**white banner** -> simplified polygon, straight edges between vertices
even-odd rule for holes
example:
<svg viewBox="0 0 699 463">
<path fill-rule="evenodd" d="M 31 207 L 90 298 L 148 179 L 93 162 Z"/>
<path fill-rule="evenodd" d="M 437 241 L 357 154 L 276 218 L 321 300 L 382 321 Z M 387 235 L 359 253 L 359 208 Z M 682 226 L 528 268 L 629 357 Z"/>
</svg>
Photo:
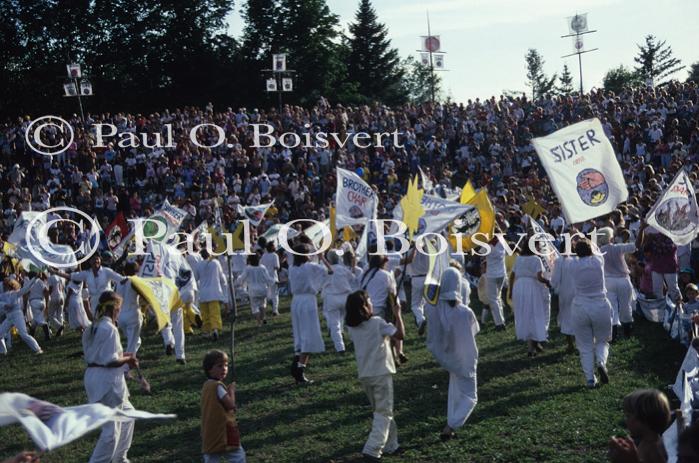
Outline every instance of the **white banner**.
<svg viewBox="0 0 699 463">
<path fill-rule="evenodd" d="M 123 411 L 97 403 L 66 407 L 60 407 L 48 402 L 42 401 L 21 393 L 1 393 L 0 398 L 0 426 L 5 426 L 16 423 L 20 424 L 27 432 L 38 449 L 42 451 L 49 451 L 67 444 L 110 421 L 132 421 L 136 419 L 156 419 L 175 418 L 175 414 L 153 414 L 137 410 Z"/>
<path fill-rule="evenodd" d="M 598 119 L 590 119 L 561 129 L 548 136 L 533 139 L 532 144 L 535 148 L 564 212 L 567 221 L 574 224 L 595 218 L 613 212 L 619 204 L 627 199 L 628 191 L 622 172 L 612 147 Z"/>
<path fill-rule="evenodd" d="M 465 223 L 479 223 L 479 216 L 478 211 L 473 205 L 462 204 L 439 197 L 425 194 L 422 199 L 422 205 L 425 210 L 424 214 L 419 220 L 416 235 L 427 233 L 439 233 L 445 229 L 449 224 L 458 219 L 463 219 Z M 393 211 L 393 220 L 402 221 L 403 217 L 403 212 L 400 204 L 397 204 Z M 389 233 L 393 234 L 396 233 L 398 228 L 397 224 L 391 224 Z M 471 234 L 465 230 L 461 232 L 465 235 Z"/>
<path fill-rule="evenodd" d="M 699 209 L 697 205 L 694 188 L 684 168 L 678 173 L 662 195 L 651 209 L 646 217 L 646 222 L 668 237 L 677 245 L 684 245 L 693 241 L 699 231 Z"/>
<path fill-rule="evenodd" d="M 178 250 L 172 246 L 156 241 L 149 241 L 146 254 L 139 271 L 139 277 L 155 277 L 162 276 L 175 281 L 179 274 L 181 269 L 191 272 L 191 268 L 186 260 Z"/>
<path fill-rule="evenodd" d="M 336 228 L 338 230 L 347 225 L 364 224 L 370 219 L 375 218 L 376 211 L 378 206 L 378 199 L 376 193 L 363 179 L 353 172 L 341 168 L 337 168 L 336 213 Z"/>
<path fill-rule="evenodd" d="M 543 235 L 545 235 L 553 241 L 553 236 L 545 231 L 541 225 L 536 220 L 526 214 L 534 235 L 540 235 L 537 241 L 542 244 L 539 250 L 540 255 L 544 268 L 544 273 L 547 279 L 551 278 L 556 261 L 560 255 L 559 251 L 556 248 L 551 241 L 545 241 Z"/>
<path fill-rule="evenodd" d="M 257 205 L 258 206 L 244 206 L 238 205 L 237 210 L 238 214 L 242 215 L 249 220 L 251 225 L 254 227 L 258 227 L 263 220 L 266 212 L 269 208 L 274 202 L 269 203 Z"/>
</svg>

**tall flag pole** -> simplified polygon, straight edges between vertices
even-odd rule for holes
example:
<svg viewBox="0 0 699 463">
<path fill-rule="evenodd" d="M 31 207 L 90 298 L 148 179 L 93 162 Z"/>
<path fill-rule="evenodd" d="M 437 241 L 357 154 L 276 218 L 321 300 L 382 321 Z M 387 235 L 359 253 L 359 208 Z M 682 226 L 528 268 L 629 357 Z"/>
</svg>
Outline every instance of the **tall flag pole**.
<svg viewBox="0 0 699 463">
<path fill-rule="evenodd" d="M 584 50 L 584 46 L 583 35 L 598 32 L 595 30 L 589 30 L 587 23 L 587 13 L 577 15 L 568 18 L 568 24 L 570 33 L 560 37 L 563 38 L 572 37 L 575 52 L 561 57 L 561 58 L 565 58 L 576 55 L 578 56 L 579 68 L 580 92 L 581 96 L 584 92 L 583 83 L 582 54 L 599 50 L 599 48 Z"/>
</svg>

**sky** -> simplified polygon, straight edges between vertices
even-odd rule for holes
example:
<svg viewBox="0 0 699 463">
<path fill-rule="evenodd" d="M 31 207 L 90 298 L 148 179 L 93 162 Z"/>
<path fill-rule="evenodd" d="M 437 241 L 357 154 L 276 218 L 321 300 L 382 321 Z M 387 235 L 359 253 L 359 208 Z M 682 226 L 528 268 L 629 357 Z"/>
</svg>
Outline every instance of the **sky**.
<svg viewBox="0 0 699 463">
<path fill-rule="evenodd" d="M 444 93 L 457 102 L 500 95 L 503 90 L 532 92 L 526 85 L 526 65 L 524 57 L 530 47 L 537 49 L 545 60 L 544 70 L 549 75 L 560 73 L 565 62 L 574 76 L 574 88 L 579 88 L 578 57 L 560 58 L 574 52 L 572 38 L 560 38 L 568 33 L 567 18 L 578 13 L 588 13 L 588 28 L 598 32 L 584 35 L 585 49 L 600 48 L 582 55 L 584 91 L 600 86 L 607 70 L 622 65 L 633 67 L 639 44 L 644 42 L 644 36 L 651 33 L 671 46 L 675 56 L 686 65 L 699 61 L 699 28 L 695 25 L 699 14 L 699 1 L 695 0 L 436 0 L 432 1 L 402 0 L 373 0 L 373 5 L 381 22 L 387 25 L 393 48 L 397 48 L 402 58 L 412 55 L 419 59 L 420 35 L 427 35 L 427 11 L 430 19 L 432 35 L 440 36 L 447 71 L 441 72 Z M 332 12 L 339 15 L 342 27 L 347 31 L 347 24 L 353 21 L 359 0 L 326 0 Z M 241 0 L 236 3 L 236 13 L 229 16 L 229 34 L 240 37 L 243 24 L 238 11 L 245 1 Z M 673 76 L 684 81 L 688 74 L 683 69 Z M 288 57 L 289 67 L 293 68 L 293 57 Z"/>
</svg>

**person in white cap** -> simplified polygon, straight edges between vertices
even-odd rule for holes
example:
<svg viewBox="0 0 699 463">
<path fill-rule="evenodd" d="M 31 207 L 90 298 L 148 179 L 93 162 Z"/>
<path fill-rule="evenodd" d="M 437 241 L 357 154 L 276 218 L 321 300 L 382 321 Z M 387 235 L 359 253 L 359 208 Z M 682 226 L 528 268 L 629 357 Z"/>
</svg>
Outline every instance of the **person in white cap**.
<svg viewBox="0 0 699 463">
<path fill-rule="evenodd" d="M 606 296 L 612 307 L 612 340 L 616 340 L 618 333 L 618 326 L 622 326 L 625 337 L 630 337 L 633 320 L 632 314 L 633 288 L 630 277 L 630 272 L 625 259 L 625 255 L 637 251 L 636 243 L 613 243 L 614 231 L 611 227 L 605 227 L 597 231 L 597 242 L 600 247 L 600 251 L 604 256 L 605 285 L 607 292 Z"/>
<path fill-rule="evenodd" d="M 576 343 L 580 356 L 581 365 L 587 381 L 588 388 L 597 387 L 598 383 L 593 370 L 596 364 L 602 384 L 610 382 L 606 366 L 609 352 L 609 341 L 612 329 L 612 308 L 606 297 L 604 266 L 604 258 L 600 255 L 593 253 L 593 244 L 585 239 L 575 242 L 574 251 L 577 256 L 570 264 L 570 270 L 575 276 L 575 295 L 573 301 L 573 319 Z"/>
<path fill-rule="evenodd" d="M 480 328 L 475 315 L 462 298 L 464 294 L 462 290 L 463 280 L 458 269 L 450 267 L 442 274 L 437 305 L 426 304 L 425 310 L 428 322 L 427 327 L 427 347 L 441 366 L 449 372 L 447 423 L 440 435 L 442 441 L 455 437 L 455 430 L 463 426 L 477 404 L 476 375 L 478 352 L 475 337 Z"/>
</svg>

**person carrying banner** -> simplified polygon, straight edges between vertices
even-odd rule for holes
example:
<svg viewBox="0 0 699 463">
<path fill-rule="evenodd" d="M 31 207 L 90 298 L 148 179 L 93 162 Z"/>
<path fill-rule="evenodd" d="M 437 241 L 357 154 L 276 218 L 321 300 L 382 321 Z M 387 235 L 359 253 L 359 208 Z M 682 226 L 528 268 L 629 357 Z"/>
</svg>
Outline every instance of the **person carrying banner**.
<svg viewBox="0 0 699 463">
<path fill-rule="evenodd" d="M 575 276 L 575 295 L 573 301 L 573 320 L 576 344 L 579 352 L 581 365 L 587 381 L 587 388 L 596 388 L 598 384 L 594 371 L 595 364 L 602 383 L 606 385 L 609 381 L 606 365 L 609 352 L 609 341 L 612 330 L 612 308 L 606 296 L 604 261 L 603 256 L 593 253 L 593 244 L 584 238 L 575 243 L 574 248 L 576 256 L 570 264 L 570 270 Z"/>
<path fill-rule="evenodd" d="M 638 242 L 642 243 L 644 249 L 648 248 L 650 251 L 650 257 L 648 264 L 650 265 L 652 280 L 652 289 L 655 297 L 661 299 L 664 297 L 664 287 L 667 286 L 667 295 L 673 303 L 677 303 L 681 304 L 681 293 L 678 284 L 678 277 L 679 265 L 677 255 L 677 247 L 670 238 L 659 232 L 652 227 L 649 227 L 646 221 L 643 221 L 638 233 Z"/>
<path fill-rule="evenodd" d="M 20 284 L 16 279 L 7 276 L 4 281 L 4 292 L 0 294 L 0 310 L 4 310 L 6 318 L 0 326 L 0 354 L 7 354 L 7 350 L 5 342 L 5 337 L 9 334 L 12 327 L 16 328 L 20 337 L 35 354 L 43 354 L 43 350 L 40 347 L 35 338 L 28 333 L 23 312 L 23 296 L 29 292 L 37 279 L 31 281 L 22 288 Z"/>
<path fill-rule="evenodd" d="M 95 321 L 83 332 L 82 341 L 85 362 L 87 366 L 84 377 L 85 387 L 89 403 L 98 403 L 125 411 L 133 410 L 129 397 L 129 393 L 123 372 L 123 367 L 136 368 L 140 365 L 134 353 L 123 353 L 120 338 L 116 323 L 121 311 L 122 298 L 113 291 L 104 291 L 98 298 L 95 314 Z M 110 421 L 102 426 L 102 431 L 88 463 L 126 462 L 133 435 L 134 421 Z"/>
<path fill-rule="evenodd" d="M 637 248 L 636 243 L 613 243 L 614 231 L 611 227 L 605 227 L 597 231 L 597 243 L 600 247 L 600 251 L 604 256 L 605 286 L 607 290 L 606 296 L 612 307 L 612 341 L 616 340 L 618 333 L 618 326 L 622 326 L 625 338 L 630 336 L 633 323 L 632 311 L 633 307 L 633 287 L 630 277 L 630 271 L 626 263 L 625 255 L 635 252 Z"/>
<path fill-rule="evenodd" d="M 475 315 L 463 299 L 462 280 L 461 274 L 457 268 L 448 268 L 442 275 L 439 291 L 439 299 L 436 305 L 427 304 L 425 310 L 428 322 L 427 327 L 427 347 L 441 366 L 449 372 L 449 377 L 447 423 L 439 436 L 444 441 L 455 437 L 455 430 L 462 427 L 474 409 L 477 403 L 476 372 L 478 353 L 475 337 L 480 328 Z"/>
<path fill-rule="evenodd" d="M 200 309 L 203 323 L 202 332 L 205 336 L 210 337 L 214 340 L 218 340 L 219 334 L 223 328 L 221 314 L 222 307 L 228 308 L 227 302 L 229 299 L 227 287 L 228 283 L 222 267 L 218 259 L 213 256 L 209 255 L 208 251 L 205 249 L 200 252 L 203 259 L 197 266 Z"/>
<path fill-rule="evenodd" d="M 316 296 L 322 287 L 328 274 L 333 274 L 333 268 L 321 253 L 320 258 L 324 266 L 309 261 L 310 246 L 303 244 L 294 247 L 293 265 L 289 270 L 289 285 L 292 296 L 291 307 L 292 328 L 294 343 L 294 357 L 291 368 L 291 373 L 297 384 L 312 383 L 304 374 L 310 358 L 310 354 L 324 352 L 325 348 L 320 329 Z"/>
<path fill-rule="evenodd" d="M 278 273 L 281 267 L 279 257 L 276 252 L 275 245 L 274 243 L 270 241 L 265 246 L 265 251 L 260 260 L 261 265 L 265 267 L 274 281 L 270 284 L 267 299 L 270 303 L 272 310 L 272 316 L 276 316 L 279 315 L 279 302 Z"/>
</svg>

